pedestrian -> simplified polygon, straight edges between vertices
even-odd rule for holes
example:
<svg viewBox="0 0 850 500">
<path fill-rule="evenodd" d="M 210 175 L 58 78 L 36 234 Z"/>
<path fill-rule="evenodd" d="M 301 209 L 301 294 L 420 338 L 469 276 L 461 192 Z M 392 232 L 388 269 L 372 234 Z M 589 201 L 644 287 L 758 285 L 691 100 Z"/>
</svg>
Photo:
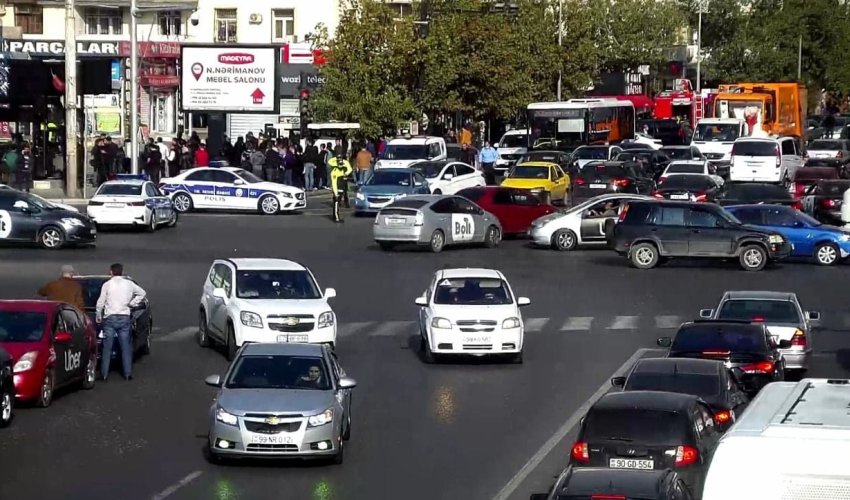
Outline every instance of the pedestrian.
<svg viewBox="0 0 850 500">
<path fill-rule="evenodd" d="M 330 154 L 326 144 L 322 144 L 318 154 L 318 160 L 316 174 L 316 187 L 323 189 L 329 187 L 328 178 L 328 162 L 330 158 Z"/>
<path fill-rule="evenodd" d="M 19 189 L 28 193 L 29 193 L 32 188 L 33 182 L 33 170 L 34 162 L 31 148 L 28 142 L 23 142 L 21 152 L 22 161 L 21 164 L 21 168 L 18 174 L 19 178 Z"/>
<path fill-rule="evenodd" d="M 373 154 L 368 149 L 365 145 L 361 147 L 356 156 L 355 162 L 357 169 L 357 185 L 364 185 L 370 173 L 373 158 Z"/>
<path fill-rule="evenodd" d="M 206 148 L 206 143 L 201 141 L 198 148 L 195 152 L 194 157 L 195 167 L 209 167 L 209 161 L 210 159 L 209 154 Z"/>
<path fill-rule="evenodd" d="M 495 164 L 499 157 L 498 153 L 495 148 L 493 148 L 489 142 L 485 142 L 484 146 L 481 151 L 479 158 L 483 172 L 484 172 L 485 180 L 487 185 L 495 185 Z"/>
<path fill-rule="evenodd" d="M 179 174 L 180 166 L 180 158 L 181 154 L 178 139 L 173 139 L 166 156 L 167 172 L 168 177 L 173 177 Z"/>
<path fill-rule="evenodd" d="M 106 136 L 106 137 L 103 143 L 102 152 L 102 157 L 106 172 L 106 177 L 107 179 L 114 175 L 120 167 L 119 166 L 116 161 L 119 154 L 119 149 L 117 144 L 113 142 L 111 136 Z"/>
<path fill-rule="evenodd" d="M 338 138 L 335 141 L 336 144 L 333 149 L 333 154 L 335 158 L 347 158 L 347 147 L 343 143 L 342 139 Z"/>
<path fill-rule="evenodd" d="M 159 148 L 161 157 L 164 161 L 168 156 L 170 148 L 163 140 L 161 136 L 157 138 L 156 145 Z"/>
<path fill-rule="evenodd" d="M 145 156 L 144 170 L 151 182 L 158 185 L 161 176 L 162 164 L 163 159 L 158 146 L 152 143 L 148 145 L 148 147 Z"/>
<path fill-rule="evenodd" d="M 13 144 L 11 148 L 7 150 L 3 157 L 3 161 L 8 177 L 8 184 L 15 189 L 19 189 L 20 182 L 18 180 L 21 167 L 23 162 L 20 154 L 17 148 L 17 145 Z"/>
<path fill-rule="evenodd" d="M 308 140 L 306 149 L 303 155 L 304 165 L 304 185 L 305 191 L 312 191 L 316 190 L 316 177 L 318 177 L 316 170 L 316 166 L 319 162 L 319 155 L 318 150 L 312 140 Z"/>
<path fill-rule="evenodd" d="M 44 297 L 49 300 L 67 303 L 76 307 L 81 313 L 85 313 L 84 291 L 82 286 L 78 281 L 72 278 L 76 275 L 75 269 L 70 265 L 62 265 L 59 278 L 49 282 L 43 286 L 37 291 L 38 295 Z"/>
<path fill-rule="evenodd" d="M 265 156 L 264 166 L 266 175 L 265 176 L 265 180 L 271 182 L 278 182 L 278 175 L 282 161 L 276 145 L 268 141 Z"/>
<path fill-rule="evenodd" d="M 467 164 L 471 166 L 475 166 L 476 160 L 476 151 L 467 144 L 463 144 L 461 150 L 459 157 L 459 161 Z"/>
<path fill-rule="evenodd" d="M 248 142 L 247 145 L 248 145 L 249 163 L 250 164 L 252 173 L 259 178 L 264 178 L 264 165 L 266 160 L 265 155 L 261 150 L 255 148 L 254 142 Z"/>
<path fill-rule="evenodd" d="M 352 168 L 348 160 L 342 157 L 334 157 L 329 161 L 331 168 L 330 177 L 330 181 L 333 198 L 333 208 L 332 217 L 333 221 L 338 223 L 343 221 L 340 215 L 340 206 L 344 201 L 344 206 L 348 208 L 349 204 L 346 179 L 352 172 Z"/>
<path fill-rule="evenodd" d="M 123 276 L 123 264 L 115 263 L 110 266 L 110 279 L 103 284 L 96 306 L 96 322 L 103 325 L 102 332 L 104 336 L 101 357 L 101 372 L 102 380 L 106 381 L 108 377 L 114 340 L 118 338 L 121 354 L 124 380 L 132 380 L 132 372 L 133 352 L 131 334 L 131 312 L 134 307 L 142 302 L 146 296 L 146 292 L 136 284 Z"/>
<path fill-rule="evenodd" d="M 294 186 L 294 173 L 296 165 L 296 160 L 294 150 L 291 146 L 284 146 L 283 159 L 282 161 L 284 170 L 283 175 L 283 184 Z"/>
<path fill-rule="evenodd" d="M 90 163 L 96 175 L 96 186 L 99 186 L 107 181 L 107 176 L 105 164 L 103 160 L 103 138 L 97 138 L 93 147 L 90 153 L 91 157 Z"/>
</svg>

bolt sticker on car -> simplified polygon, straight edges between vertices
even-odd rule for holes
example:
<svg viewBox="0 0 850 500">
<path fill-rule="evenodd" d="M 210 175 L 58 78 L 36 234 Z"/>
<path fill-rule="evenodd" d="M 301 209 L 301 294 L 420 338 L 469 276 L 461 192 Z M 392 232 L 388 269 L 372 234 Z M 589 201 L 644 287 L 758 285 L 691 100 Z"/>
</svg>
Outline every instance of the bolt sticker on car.
<svg viewBox="0 0 850 500">
<path fill-rule="evenodd" d="M 12 229 L 12 221 L 9 212 L 4 210 L 0 210 L 0 239 L 7 238 L 10 236 Z"/>
<path fill-rule="evenodd" d="M 470 241 L 473 239 L 474 231 L 474 220 L 472 216 L 467 214 L 453 214 L 451 218 L 451 228 L 453 241 Z"/>
</svg>

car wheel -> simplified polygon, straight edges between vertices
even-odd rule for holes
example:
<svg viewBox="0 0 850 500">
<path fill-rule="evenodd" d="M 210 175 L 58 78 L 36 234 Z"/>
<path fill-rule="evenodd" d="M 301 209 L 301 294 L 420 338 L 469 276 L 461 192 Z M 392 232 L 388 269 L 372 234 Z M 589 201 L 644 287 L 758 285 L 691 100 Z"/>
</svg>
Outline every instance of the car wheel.
<svg viewBox="0 0 850 500">
<path fill-rule="evenodd" d="M 338 446 L 338 450 L 336 454 L 332 456 L 331 462 L 335 465 L 339 465 L 343 464 L 344 458 L 344 441 L 340 439 Z"/>
<path fill-rule="evenodd" d="M 166 227 L 172 228 L 176 226 L 178 221 L 178 213 L 176 210 L 172 210 L 172 214 L 167 223 L 166 222 Z"/>
<path fill-rule="evenodd" d="M 425 337 L 420 337 L 420 350 L 422 354 L 423 361 L 428 364 L 432 364 L 436 362 L 436 358 L 430 347 L 429 343 Z"/>
<path fill-rule="evenodd" d="M 430 250 L 434 253 L 438 253 L 443 250 L 445 243 L 445 237 L 443 232 L 438 229 L 433 232 L 431 236 L 429 244 Z"/>
<path fill-rule="evenodd" d="M 568 229 L 560 229 L 553 234 L 552 239 L 552 247 L 557 250 L 562 251 L 569 251 L 574 249 L 577 245 L 577 237 L 575 233 Z"/>
<path fill-rule="evenodd" d="M 494 248 L 498 246 L 501 239 L 501 231 L 494 225 L 489 226 L 485 235 L 485 239 L 484 243 L 485 247 L 490 248 Z"/>
<path fill-rule="evenodd" d="M 153 324 L 150 320 L 146 334 L 145 342 L 140 350 L 140 354 L 145 356 L 150 355 L 151 351 L 152 338 Z"/>
<path fill-rule="evenodd" d="M 761 271 L 767 264 L 767 253 L 761 246 L 755 245 L 747 245 L 742 250 L 739 259 L 740 264 L 742 268 L 747 271 Z"/>
<path fill-rule="evenodd" d="M 8 390 L 1 395 L 0 396 L 0 428 L 9 426 L 13 418 L 14 396 L 11 390 Z"/>
<path fill-rule="evenodd" d="M 280 209 L 280 204 L 276 197 L 272 195 L 264 195 L 259 201 L 259 210 L 261 214 L 266 215 L 274 215 L 278 213 Z"/>
<path fill-rule="evenodd" d="M 145 228 L 147 232 L 155 232 L 157 226 L 156 221 L 156 217 L 155 212 L 152 211 L 149 218 L 149 221 Z"/>
<path fill-rule="evenodd" d="M 47 249 L 59 249 L 64 245 L 65 239 L 64 233 L 57 226 L 48 226 L 41 230 L 38 235 L 38 241 L 41 247 Z"/>
<path fill-rule="evenodd" d="M 202 309 L 199 314 L 199 323 L 197 337 L 198 342 L 199 346 L 205 348 L 210 346 L 210 340 L 207 331 L 207 327 L 208 327 L 205 313 Z"/>
<path fill-rule="evenodd" d="M 387 242 L 381 241 L 383 242 L 378 242 L 378 244 L 381 249 L 382 250 L 386 251 L 390 251 L 394 249 L 395 245 L 395 244 L 391 242 Z"/>
<path fill-rule="evenodd" d="M 176 211 L 182 213 L 187 213 L 193 209 L 193 202 L 191 198 L 188 194 L 182 192 L 175 195 L 172 200 L 173 205 Z"/>
<path fill-rule="evenodd" d="M 48 369 L 45 374 L 39 393 L 39 397 L 37 401 L 37 406 L 44 408 L 49 407 L 52 401 L 55 385 L 55 375 L 52 369 Z"/>
<path fill-rule="evenodd" d="M 659 258 L 658 250 L 652 243 L 639 243 L 631 248 L 629 255 L 630 261 L 633 266 L 638 269 L 651 269 L 657 265 Z"/>
<path fill-rule="evenodd" d="M 828 266 L 836 264 L 839 259 L 839 250 L 833 243 L 822 243 L 815 247 L 815 251 L 814 253 L 816 262 L 821 265 Z"/>
<path fill-rule="evenodd" d="M 227 329 L 226 355 L 227 361 L 231 361 L 235 358 L 238 348 L 236 344 L 235 335 L 232 324 L 228 324 Z"/>
<path fill-rule="evenodd" d="M 436 189 L 433 193 L 435 195 L 441 195 L 443 194 L 441 190 L 440 189 Z"/>
<path fill-rule="evenodd" d="M 90 353 L 87 365 L 86 366 L 82 383 L 82 388 L 88 390 L 94 388 L 95 384 L 97 369 L 97 357 L 96 353 Z"/>
</svg>

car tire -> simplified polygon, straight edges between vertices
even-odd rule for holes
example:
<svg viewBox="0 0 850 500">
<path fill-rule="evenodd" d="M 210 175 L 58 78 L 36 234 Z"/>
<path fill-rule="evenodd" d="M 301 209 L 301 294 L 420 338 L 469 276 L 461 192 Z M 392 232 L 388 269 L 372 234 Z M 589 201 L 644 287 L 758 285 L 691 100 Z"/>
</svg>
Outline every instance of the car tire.
<svg viewBox="0 0 850 500">
<path fill-rule="evenodd" d="M 496 248 L 501 240 L 501 231 L 494 225 L 490 225 L 485 234 L 484 240 L 484 244 L 486 248 Z"/>
<path fill-rule="evenodd" d="M 210 347 L 210 340 L 208 336 L 208 326 L 204 310 L 199 311 L 199 323 L 198 327 L 197 340 L 200 347 L 205 348 Z"/>
<path fill-rule="evenodd" d="M 768 264 L 768 257 L 764 248 L 758 245 L 747 245 L 742 248 L 739 258 L 740 265 L 743 270 L 753 272 L 762 270 Z"/>
<path fill-rule="evenodd" d="M 566 229 L 559 229 L 552 235 L 551 242 L 553 249 L 561 251 L 570 251 L 575 249 L 577 245 L 577 236 L 572 230 Z"/>
<path fill-rule="evenodd" d="M 179 216 L 177 211 L 176 210 L 172 210 L 172 216 L 171 216 L 166 224 L 166 227 L 171 228 L 175 227 L 177 225 Z"/>
<path fill-rule="evenodd" d="M 61 248 L 65 243 L 65 236 L 63 231 L 56 226 L 51 225 L 41 229 L 38 234 L 38 242 L 41 247 L 45 249 L 54 250 Z"/>
<path fill-rule="evenodd" d="M 15 400 L 13 390 L 8 390 L 0 395 L 0 428 L 7 427 L 10 425 L 14 416 L 14 410 Z"/>
<path fill-rule="evenodd" d="M 276 197 L 272 195 L 264 195 L 258 202 L 258 209 L 261 215 L 276 215 L 280 210 L 280 204 Z"/>
<path fill-rule="evenodd" d="M 839 249 L 832 243 L 821 243 L 815 247 L 814 254 L 815 261 L 820 265 L 829 266 L 836 264 L 840 259 Z"/>
<path fill-rule="evenodd" d="M 150 215 L 148 223 L 145 227 L 146 231 L 151 233 L 155 232 L 157 227 L 156 220 L 155 212 L 152 211 Z"/>
<path fill-rule="evenodd" d="M 429 241 L 429 247 L 432 253 L 438 253 L 442 251 L 445 245 L 445 234 L 440 230 L 438 229 L 433 232 Z"/>
<path fill-rule="evenodd" d="M 90 353 L 89 357 L 81 384 L 81 387 L 86 390 L 94 389 L 97 372 L 97 353 Z"/>
<path fill-rule="evenodd" d="M 52 368 L 51 369 L 47 369 L 41 386 L 39 392 L 39 397 L 36 403 L 38 407 L 45 408 L 49 407 L 52 402 L 54 390 L 55 390 L 55 374 Z"/>
<path fill-rule="evenodd" d="M 148 328 L 146 334 L 145 342 L 142 346 L 140 350 L 140 354 L 146 356 L 150 355 L 151 351 L 153 324 L 152 319 L 149 323 Z"/>
<path fill-rule="evenodd" d="M 392 242 L 385 242 L 381 241 L 383 242 L 378 242 L 378 244 L 381 250 L 386 251 L 392 251 L 396 245 Z"/>
<path fill-rule="evenodd" d="M 432 194 L 437 195 L 441 195 L 443 194 L 441 190 L 440 189 L 436 189 Z"/>
<path fill-rule="evenodd" d="M 234 360 L 238 349 L 238 347 L 236 343 L 234 330 L 232 324 L 228 323 L 227 328 L 227 340 L 225 348 L 226 348 L 226 358 L 229 362 Z"/>
<path fill-rule="evenodd" d="M 172 203 L 176 211 L 181 213 L 185 213 L 189 212 L 193 210 L 193 202 L 191 197 L 187 193 L 181 192 L 175 195 L 172 199 Z"/>
<path fill-rule="evenodd" d="M 338 445 L 338 449 L 337 453 L 333 455 L 331 459 L 331 463 L 335 465 L 342 465 L 344 461 L 344 441 L 340 440 Z"/>
<path fill-rule="evenodd" d="M 425 337 L 420 337 L 420 349 L 422 356 L 423 361 L 427 364 L 432 364 L 436 362 L 436 357 L 432 351 L 430 347 L 429 343 Z"/>
<path fill-rule="evenodd" d="M 629 255 L 629 260 L 633 267 L 644 270 L 653 268 L 658 264 L 659 258 L 659 253 L 657 247 L 651 243 L 639 243 L 631 248 Z"/>
</svg>

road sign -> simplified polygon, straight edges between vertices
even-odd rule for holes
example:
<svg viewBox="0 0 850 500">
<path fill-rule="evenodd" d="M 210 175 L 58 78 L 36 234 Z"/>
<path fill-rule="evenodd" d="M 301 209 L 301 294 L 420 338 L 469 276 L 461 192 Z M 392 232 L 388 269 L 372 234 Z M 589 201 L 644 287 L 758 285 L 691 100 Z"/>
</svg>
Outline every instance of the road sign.
<svg viewBox="0 0 850 500">
<path fill-rule="evenodd" d="M 252 113 L 277 113 L 279 104 L 277 88 L 278 79 L 275 73 L 278 48 L 267 46 L 190 46 L 183 45 L 181 54 L 183 71 L 181 92 L 183 111 L 191 111 Z"/>
</svg>

